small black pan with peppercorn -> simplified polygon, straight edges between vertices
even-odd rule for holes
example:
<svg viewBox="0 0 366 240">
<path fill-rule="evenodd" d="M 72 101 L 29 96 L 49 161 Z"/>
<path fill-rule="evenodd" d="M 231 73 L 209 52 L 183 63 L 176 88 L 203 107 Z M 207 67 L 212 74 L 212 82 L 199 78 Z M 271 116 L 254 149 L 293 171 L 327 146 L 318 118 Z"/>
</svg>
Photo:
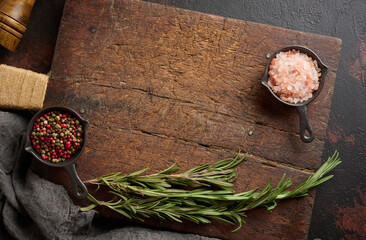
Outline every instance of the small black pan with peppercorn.
<svg viewBox="0 0 366 240">
<path fill-rule="evenodd" d="M 30 136 L 33 148 L 41 156 L 43 160 L 48 160 L 52 162 L 59 162 L 68 159 L 79 149 L 80 149 L 83 142 L 83 130 L 80 121 L 78 120 L 70 114 L 61 113 L 60 111 L 51 111 L 36 119 L 34 123 L 32 132 Z"/>
<path fill-rule="evenodd" d="M 64 167 L 70 177 L 74 195 L 79 199 L 84 199 L 87 195 L 87 189 L 76 173 L 75 162 L 81 155 L 85 147 L 87 134 L 86 132 L 89 122 L 84 119 L 75 111 L 70 108 L 61 106 L 53 106 L 51 107 L 45 108 L 35 114 L 28 125 L 27 134 L 27 141 L 25 146 L 25 150 L 33 155 L 40 162 L 49 166 L 56 167 Z"/>
</svg>

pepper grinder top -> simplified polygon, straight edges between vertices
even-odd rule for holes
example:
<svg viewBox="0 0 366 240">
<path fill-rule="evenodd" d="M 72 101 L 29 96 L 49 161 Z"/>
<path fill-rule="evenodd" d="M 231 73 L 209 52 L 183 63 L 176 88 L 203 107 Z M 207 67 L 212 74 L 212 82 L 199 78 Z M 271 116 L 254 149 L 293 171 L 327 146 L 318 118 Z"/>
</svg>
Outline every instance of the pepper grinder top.
<svg viewBox="0 0 366 240">
<path fill-rule="evenodd" d="M 36 0 L 0 0 L 0 44 L 6 48 L 11 51 L 15 51 L 22 38 L 27 26 L 31 11 Z"/>
</svg>

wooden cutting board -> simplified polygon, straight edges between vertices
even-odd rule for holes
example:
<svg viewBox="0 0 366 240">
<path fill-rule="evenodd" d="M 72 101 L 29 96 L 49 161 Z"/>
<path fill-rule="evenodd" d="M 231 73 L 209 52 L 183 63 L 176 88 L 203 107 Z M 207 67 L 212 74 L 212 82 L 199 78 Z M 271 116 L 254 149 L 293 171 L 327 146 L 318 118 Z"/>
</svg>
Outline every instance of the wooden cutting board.
<svg viewBox="0 0 366 240">
<path fill-rule="evenodd" d="M 237 191 L 244 191 L 258 186 L 262 188 L 271 176 L 277 182 L 284 172 L 296 183 L 305 180 L 313 170 L 320 167 L 334 85 L 341 47 L 341 40 L 333 38 L 216 16 L 141 1 L 125 0 L 68 0 L 65 6 L 52 67 L 52 76 L 50 80 L 44 106 L 63 105 L 73 108 L 91 122 L 86 151 L 78 161 L 78 171 L 82 181 L 115 171 L 132 172 L 149 166 L 154 171 L 161 170 L 176 162 L 184 169 L 234 156 L 238 150 L 250 153 L 246 161 L 238 167 Z M 265 56 L 286 45 L 304 45 L 315 51 L 330 69 L 322 92 L 314 102 L 309 105 L 309 117 L 316 135 L 315 141 L 308 144 L 301 142 L 299 135 L 299 122 L 296 109 L 278 103 L 260 83 L 267 60 Z M 316 192 L 312 191 L 308 197 L 280 202 L 277 208 L 271 212 L 261 209 L 247 211 L 247 222 L 238 233 L 230 233 L 234 226 L 215 221 L 208 225 L 189 223 L 182 224 L 150 221 L 146 224 L 227 239 L 306 239 Z M 43 177 L 68 187 L 70 183 L 67 176 L 62 170 L 50 168 L 33 163 L 32 168 Z M 102 214 L 110 215 L 109 211 Z"/>
</svg>

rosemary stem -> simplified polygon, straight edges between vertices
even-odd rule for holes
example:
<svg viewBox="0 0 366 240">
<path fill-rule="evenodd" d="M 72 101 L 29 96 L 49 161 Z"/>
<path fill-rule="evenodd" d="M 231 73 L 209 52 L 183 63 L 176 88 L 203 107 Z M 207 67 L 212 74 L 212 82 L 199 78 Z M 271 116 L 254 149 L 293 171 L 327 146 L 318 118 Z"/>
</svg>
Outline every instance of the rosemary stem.
<svg viewBox="0 0 366 240">
<path fill-rule="evenodd" d="M 293 183 L 284 175 L 275 188 L 271 186 L 272 180 L 260 191 L 256 189 L 239 193 L 234 193 L 232 181 L 236 178 L 234 167 L 244 160 L 246 155 L 220 161 L 211 166 L 207 164 L 193 168 L 183 173 L 176 173 L 179 169 L 174 165 L 158 173 L 141 176 L 147 169 L 127 174 L 120 172 L 108 174 L 85 182 L 99 187 L 102 186 L 108 189 L 112 196 L 111 201 L 99 201 L 89 193 L 88 198 L 91 203 L 89 206 L 81 208 L 82 211 L 88 211 L 98 206 L 105 206 L 130 219 L 137 219 L 143 221 L 143 218 L 155 217 L 168 220 L 180 222 L 184 219 L 199 223 L 210 223 L 210 218 L 218 219 L 233 224 L 240 224 L 234 231 L 239 230 L 244 222 L 245 212 L 253 208 L 264 207 L 270 210 L 276 207 L 278 201 L 283 199 L 301 197 L 306 195 L 310 189 L 330 179 L 332 175 L 324 176 L 341 163 L 337 151 L 310 177 L 292 190 L 288 190 Z"/>
</svg>

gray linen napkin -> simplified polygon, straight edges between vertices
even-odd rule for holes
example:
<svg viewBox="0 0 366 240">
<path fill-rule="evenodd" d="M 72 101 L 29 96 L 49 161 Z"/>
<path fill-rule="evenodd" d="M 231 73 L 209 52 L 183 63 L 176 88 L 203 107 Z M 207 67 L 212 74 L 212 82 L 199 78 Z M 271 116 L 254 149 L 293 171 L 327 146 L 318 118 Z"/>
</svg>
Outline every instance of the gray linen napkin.
<svg viewBox="0 0 366 240">
<path fill-rule="evenodd" d="M 131 240 L 166 240 L 170 239 L 183 240 L 208 240 L 213 238 L 202 237 L 197 235 L 177 233 L 133 226 L 124 226 L 120 224 L 116 224 L 114 219 L 104 219 L 98 215 L 96 211 L 80 212 L 78 206 L 74 205 L 64 188 L 39 177 L 28 168 L 31 160 L 29 155 L 22 155 L 20 150 L 22 141 L 22 137 L 26 129 L 28 122 L 24 117 L 16 113 L 0 112 L 0 211 L 1 215 L 0 220 L 0 239 L 21 239 L 19 240 L 35 239 L 39 240 L 46 239 L 68 239 L 82 240 L 86 239 Z"/>
</svg>

